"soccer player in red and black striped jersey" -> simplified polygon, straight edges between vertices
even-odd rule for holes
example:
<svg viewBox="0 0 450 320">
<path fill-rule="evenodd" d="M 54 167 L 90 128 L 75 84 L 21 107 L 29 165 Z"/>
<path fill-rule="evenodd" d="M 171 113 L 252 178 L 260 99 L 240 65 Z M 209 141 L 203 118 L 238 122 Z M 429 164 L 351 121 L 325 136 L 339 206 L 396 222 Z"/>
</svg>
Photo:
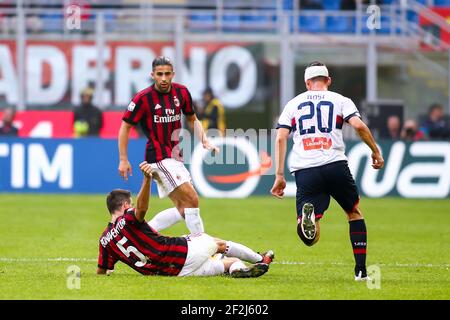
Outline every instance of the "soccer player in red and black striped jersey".
<svg viewBox="0 0 450 320">
<path fill-rule="evenodd" d="M 129 135 L 132 126 L 139 124 L 148 139 L 146 149 L 145 160 L 151 164 L 158 187 L 158 193 L 161 198 L 168 196 L 176 206 L 160 212 L 149 222 L 152 227 L 158 231 L 165 229 L 176 223 L 184 218 L 187 226 L 191 233 L 205 232 L 198 205 L 198 196 L 192 185 L 190 175 L 181 160 L 181 156 L 177 147 L 178 142 L 177 129 L 181 129 L 181 118 L 183 113 L 186 118 L 188 124 L 201 141 L 204 148 L 218 153 L 218 148 L 210 144 L 200 122 L 196 116 L 190 92 L 185 86 L 172 82 L 174 72 L 172 63 L 167 57 L 159 56 L 152 63 L 152 76 L 154 84 L 136 94 L 124 114 L 122 123 L 119 133 L 119 154 L 120 160 L 119 173 L 125 180 L 132 171 L 128 158 L 127 150 Z"/>
<path fill-rule="evenodd" d="M 148 209 L 152 171 L 152 166 L 145 161 L 140 164 L 140 168 L 144 175 L 143 183 L 137 198 L 136 208 L 132 207 L 131 193 L 125 190 L 117 189 L 110 192 L 107 197 L 107 206 L 111 216 L 111 220 L 99 239 L 99 253 L 97 274 L 108 274 L 112 272 L 117 261 L 121 261 L 140 273 L 146 275 L 183 276 L 210 276 L 228 273 L 233 277 L 259 277 L 267 271 L 274 257 L 272 250 L 260 254 L 243 245 L 229 241 L 220 240 L 203 233 L 180 237 L 167 237 L 160 234 L 146 223 L 144 219 Z M 215 259 L 211 256 L 217 253 L 222 253 L 226 256 L 222 259 Z M 251 266 L 246 266 L 241 260 L 252 262 Z"/>
</svg>

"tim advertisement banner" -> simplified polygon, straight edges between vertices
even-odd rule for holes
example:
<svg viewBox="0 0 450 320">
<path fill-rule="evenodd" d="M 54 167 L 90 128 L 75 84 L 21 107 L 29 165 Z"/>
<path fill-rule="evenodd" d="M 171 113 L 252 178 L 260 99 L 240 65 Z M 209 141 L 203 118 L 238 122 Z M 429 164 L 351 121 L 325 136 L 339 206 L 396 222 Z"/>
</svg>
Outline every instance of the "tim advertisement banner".
<svg viewBox="0 0 450 320">
<path fill-rule="evenodd" d="M 45 193 L 106 193 L 115 188 L 124 188 L 136 193 L 140 187 L 141 175 L 137 167 L 144 157 L 145 139 L 130 139 L 129 155 L 133 168 L 133 174 L 128 181 L 123 181 L 118 174 L 118 162 L 117 139 L 86 138 L 82 139 L 41 139 L 1 138 L 0 143 L 0 192 L 20 193 L 24 192 Z M 362 195 L 370 197 L 397 196 L 409 198 L 448 198 L 450 194 L 450 142 L 419 142 L 407 143 L 399 141 L 381 144 L 386 163 L 384 170 L 376 171 L 370 167 L 370 150 L 361 142 L 347 142 L 347 152 L 350 167 Z M 268 195 L 273 182 L 273 156 L 270 148 L 262 149 L 246 138 L 221 139 L 217 137 L 214 142 L 223 150 L 219 155 L 213 156 L 199 145 L 194 143 L 190 146 L 191 152 L 185 152 L 186 166 L 190 171 L 195 188 L 201 196 L 221 198 L 243 198 L 253 195 Z M 287 187 L 286 196 L 295 196 L 295 181 L 286 168 Z M 292 154 L 288 152 L 287 163 L 292 158 Z M 291 141 L 287 147 L 290 151 Z M 153 185 L 153 193 L 157 190 Z"/>
</svg>

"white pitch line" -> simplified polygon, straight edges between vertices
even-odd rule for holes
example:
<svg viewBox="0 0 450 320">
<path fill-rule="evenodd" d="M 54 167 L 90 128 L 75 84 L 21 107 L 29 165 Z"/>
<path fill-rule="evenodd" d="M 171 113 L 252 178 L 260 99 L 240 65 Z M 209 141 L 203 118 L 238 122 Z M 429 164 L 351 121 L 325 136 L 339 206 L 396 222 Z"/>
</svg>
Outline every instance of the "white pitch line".
<svg viewBox="0 0 450 320">
<path fill-rule="evenodd" d="M 410 268 L 421 267 L 428 267 L 433 268 L 431 267 L 442 268 L 449 268 L 450 264 L 422 264 L 418 263 L 410 264 L 401 263 L 395 262 L 397 263 L 379 263 L 373 264 L 382 267 L 406 267 Z M 290 265 L 333 265 L 348 266 L 352 266 L 355 265 L 350 263 L 336 262 L 308 262 L 288 261 L 284 261 L 278 262 L 274 261 L 273 264 Z"/>
<path fill-rule="evenodd" d="M 20 263 L 21 262 L 27 263 L 34 262 L 97 262 L 97 259 L 93 258 L 72 258 L 68 257 L 48 258 L 14 258 L 0 257 L 0 262 Z M 437 268 L 449 268 L 450 264 L 430 264 L 415 263 L 411 264 L 401 263 L 395 262 L 397 263 L 379 263 L 374 265 L 382 267 L 397 267 L 414 268 L 418 267 Z M 316 265 L 347 266 L 354 266 L 350 263 L 338 262 L 312 262 L 290 261 L 274 261 L 273 264 L 288 265 Z"/>
</svg>

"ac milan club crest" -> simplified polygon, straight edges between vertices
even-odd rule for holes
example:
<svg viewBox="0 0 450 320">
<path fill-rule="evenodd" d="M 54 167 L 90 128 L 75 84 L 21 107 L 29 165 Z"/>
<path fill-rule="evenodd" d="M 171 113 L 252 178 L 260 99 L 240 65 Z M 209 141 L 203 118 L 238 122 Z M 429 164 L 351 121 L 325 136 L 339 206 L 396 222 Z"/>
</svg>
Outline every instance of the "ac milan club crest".
<svg viewBox="0 0 450 320">
<path fill-rule="evenodd" d="M 174 96 L 174 102 L 177 108 L 178 107 L 180 106 L 180 102 L 177 97 L 178 96 Z"/>
</svg>

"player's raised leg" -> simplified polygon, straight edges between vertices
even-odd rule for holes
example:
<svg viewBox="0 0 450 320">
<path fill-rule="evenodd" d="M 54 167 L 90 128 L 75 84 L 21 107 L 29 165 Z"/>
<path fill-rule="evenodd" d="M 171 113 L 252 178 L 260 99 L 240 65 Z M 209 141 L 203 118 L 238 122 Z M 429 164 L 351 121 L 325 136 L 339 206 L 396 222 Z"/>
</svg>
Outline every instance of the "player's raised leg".
<svg viewBox="0 0 450 320">
<path fill-rule="evenodd" d="M 264 263 L 269 265 L 274 259 L 274 252 L 271 250 L 261 253 L 256 252 L 250 248 L 242 244 L 231 241 L 221 240 L 223 239 L 214 238 L 218 246 L 217 253 L 222 253 L 228 257 L 235 257 L 248 262 L 255 263 Z"/>
<path fill-rule="evenodd" d="M 158 213 L 148 222 L 149 226 L 159 232 L 162 230 L 166 229 L 184 219 L 183 218 L 183 217 L 179 212 L 176 207 L 172 207 L 164 210 Z"/>
<path fill-rule="evenodd" d="M 200 215 L 200 211 L 198 207 L 198 196 L 191 182 L 190 174 L 182 163 L 174 159 L 165 159 L 156 163 L 152 163 L 153 177 L 157 185 L 160 198 L 163 198 L 167 196 L 171 199 L 175 206 L 174 208 L 170 208 L 156 214 L 149 224 L 152 228 L 158 231 L 168 228 L 184 218 L 187 226 L 191 234 L 204 232 L 203 222 Z"/>
<path fill-rule="evenodd" d="M 318 242 L 320 238 L 320 225 L 319 220 L 316 220 L 314 210 L 314 206 L 310 203 L 305 203 L 302 208 L 302 214 L 298 217 L 297 232 L 299 237 L 307 246 L 311 246 Z"/>
<path fill-rule="evenodd" d="M 330 197 L 326 192 L 326 184 L 321 173 L 320 168 L 310 168 L 306 169 L 295 171 L 295 176 L 297 188 L 296 195 L 297 225 L 297 233 L 302 242 L 309 246 L 315 245 L 320 237 L 320 226 L 319 221 L 320 219 L 328 208 L 330 201 Z"/>
<path fill-rule="evenodd" d="M 187 185 L 186 189 L 183 185 L 173 191 L 169 196 L 176 206 L 162 211 L 156 214 L 151 221 L 147 223 L 158 232 L 167 228 L 175 224 L 184 219 L 185 219 L 187 228 L 189 229 L 190 233 L 199 233 L 204 232 L 204 228 L 202 219 L 200 215 L 200 210 L 198 207 L 198 197 L 194 189 L 191 190 Z M 182 191 L 177 189 L 182 188 Z"/>
</svg>

